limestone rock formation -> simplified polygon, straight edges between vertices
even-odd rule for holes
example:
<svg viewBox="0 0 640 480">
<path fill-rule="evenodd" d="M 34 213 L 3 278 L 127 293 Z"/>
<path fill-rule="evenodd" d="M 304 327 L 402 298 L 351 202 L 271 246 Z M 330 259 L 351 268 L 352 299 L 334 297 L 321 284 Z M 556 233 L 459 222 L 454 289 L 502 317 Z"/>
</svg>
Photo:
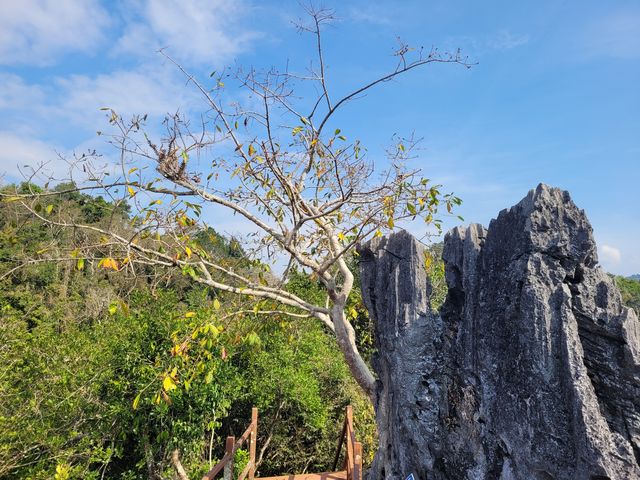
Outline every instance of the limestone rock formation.
<svg viewBox="0 0 640 480">
<path fill-rule="evenodd" d="M 574 205 L 567 192 L 540 185 L 515 206 L 500 213 L 487 230 L 479 225 L 454 229 L 446 235 L 444 250 L 448 296 L 439 314 L 431 311 L 422 246 L 406 232 L 375 240 L 360 249 L 363 298 L 376 324 L 377 353 L 373 363 L 379 379 L 376 405 L 381 446 L 369 476 L 373 479 L 403 479 L 412 473 L 416 479 L 537 479 L 541 480 L 610 479 L 640 479 L 640 322 L 632 311 L 622 306 L 620 294 L 611 279 L 600 269 L 591 228 L 583 211 Z"/>
</svg>

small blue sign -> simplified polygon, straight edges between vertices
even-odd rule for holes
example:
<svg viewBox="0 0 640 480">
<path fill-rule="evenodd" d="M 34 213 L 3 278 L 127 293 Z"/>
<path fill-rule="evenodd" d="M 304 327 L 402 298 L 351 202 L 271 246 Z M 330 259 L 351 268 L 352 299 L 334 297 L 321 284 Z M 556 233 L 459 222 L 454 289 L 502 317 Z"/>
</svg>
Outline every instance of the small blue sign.
<svg viewBox="0 0 640 480">
<path fill-rule="evenodd" d="M 413 474 L 412 473 L 404 480 L 415 480 L 415 478 Z"/>
</svg>

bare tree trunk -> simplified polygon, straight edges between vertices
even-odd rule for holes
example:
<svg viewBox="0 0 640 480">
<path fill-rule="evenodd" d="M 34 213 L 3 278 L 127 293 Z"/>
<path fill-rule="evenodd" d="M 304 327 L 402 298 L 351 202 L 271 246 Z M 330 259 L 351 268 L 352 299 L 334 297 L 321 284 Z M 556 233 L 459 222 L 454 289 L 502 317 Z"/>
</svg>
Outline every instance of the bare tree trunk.
<svg viewBox="0 0 640 480">
<path fill-rule="evenodd" d="M 330 317 L 333 323 L 335 329 L 335 333 L 338 345 L 350 370 L 356 381 L 373 402 L 374 401 L 375 389 L 375 378 L 367 365 L 364 361 L 357 348 L 354 328 L 346 319 L 344 312 L 344 303 L 336 303 L 331 310 Z"/>
<path fill-rule="evenodd" d="M 175 449 L 172 453 L 172 461 L 177 475 L 179 480 L 189 480 L 189 478 L 181 463 L 180 459 L 179 450 Z"/>
</svg>

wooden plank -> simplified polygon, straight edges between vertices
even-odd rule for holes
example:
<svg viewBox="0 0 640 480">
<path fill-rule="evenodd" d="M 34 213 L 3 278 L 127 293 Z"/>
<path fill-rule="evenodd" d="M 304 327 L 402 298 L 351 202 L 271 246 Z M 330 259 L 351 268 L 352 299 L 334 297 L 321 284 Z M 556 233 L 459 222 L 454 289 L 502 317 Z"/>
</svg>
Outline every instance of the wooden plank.
<svg viewBox="0 0 640 480">
<path fill-rule="evenodd" d="M 337 472 L 314 473 L 302 474 L 293 474 L 280 476 L 270 477 L 259 477 L 259 480 L 347 480 L 347 471 L 339 471 Z"/>
<path fill-rule="evenodd" d="M 252 432 L 250 438 L 250 445 L 249 449 L 250 459 L 249 461 L 251 465 L 248 474 L 248 480 L 254 480 L 255 475 L 256 453 L 257 439 L 258 417 L 258 410 L 254 407 L 252 410 L 252 419 L 251 423 L 252 427 Z"/>
</svg>

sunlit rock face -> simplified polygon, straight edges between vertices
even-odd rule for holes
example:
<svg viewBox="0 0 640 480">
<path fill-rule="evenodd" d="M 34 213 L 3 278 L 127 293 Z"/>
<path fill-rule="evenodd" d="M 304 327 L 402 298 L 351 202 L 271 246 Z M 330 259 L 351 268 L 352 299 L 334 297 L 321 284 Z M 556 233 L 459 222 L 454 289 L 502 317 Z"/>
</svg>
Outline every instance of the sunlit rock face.
<svg viewBox="0 0 640 480">
<path fill-rule="evenodd" d="M 376 326 L 377 353 L 372 363 L 379 378 L 376 404 L 380 434 L 380 449 L 370 473 L 372 479 L 405 479 L 410 473 L 417 479 L 640 479 L 640 323 L 632 311 L 622 306 L 620 295 L 612 280 L 599 268 L 592 230 L 583 211 L 575 206 L 568 193 L 541 184 L 511 209 L 503 210 L 487 229 L 479 225 L 454 229 L 446 235 L 443 255 L 449 294 L 439 314 L 431 312 L 422 245 L 404 231 L 360 248 L 363 297 Z"/>
</svg>

